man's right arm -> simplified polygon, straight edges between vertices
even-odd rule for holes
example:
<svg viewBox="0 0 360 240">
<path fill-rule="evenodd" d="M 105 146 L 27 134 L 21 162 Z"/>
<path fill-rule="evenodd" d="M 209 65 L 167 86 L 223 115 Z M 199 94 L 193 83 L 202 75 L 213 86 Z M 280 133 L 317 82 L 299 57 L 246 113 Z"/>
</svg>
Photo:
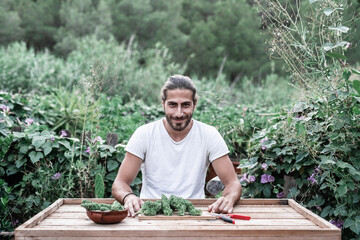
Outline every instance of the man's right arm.
<svg viewBox="0 0 360 240">
<path fill-rule="evenodd" d="M 112 186 L 112 194 L 116 200 L 123 204 L 125 208 L 129 210 L 128 216 L 134 217 L 136 212 L 140 210 L 143 202 L 140 198 L 133 194 L 127 195 L 132 192 L 130 185 L 134 180 L 138 173 L 141 166 L 142 160 L 138 157 L 128 152 L 127 152 L 118 172 L 117 176 Z M 125 201 L 123 203 L 123 199 L 126 195 Z"/>
</svg>

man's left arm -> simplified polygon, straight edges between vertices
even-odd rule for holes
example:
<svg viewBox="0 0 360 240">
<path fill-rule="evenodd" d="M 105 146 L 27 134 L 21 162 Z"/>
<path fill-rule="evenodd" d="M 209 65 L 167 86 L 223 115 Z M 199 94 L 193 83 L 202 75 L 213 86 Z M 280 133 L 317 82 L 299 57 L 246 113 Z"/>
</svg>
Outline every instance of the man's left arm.
<svg viewBox="0 0 360 240">
<path fill-rule="evenodd" d="M 212 204 L 208 207 L 208 212 L 225 213 L 232 213 L 234 204 L 237 203 L 241 196 L 241 185 L 238 179 L 230 159 L 227 154 L 215 160 L 212 162 L 213 168 L 225 187 L 222 194 L 222 197 L 218 198 L 217 201 Z"/>
</svg>

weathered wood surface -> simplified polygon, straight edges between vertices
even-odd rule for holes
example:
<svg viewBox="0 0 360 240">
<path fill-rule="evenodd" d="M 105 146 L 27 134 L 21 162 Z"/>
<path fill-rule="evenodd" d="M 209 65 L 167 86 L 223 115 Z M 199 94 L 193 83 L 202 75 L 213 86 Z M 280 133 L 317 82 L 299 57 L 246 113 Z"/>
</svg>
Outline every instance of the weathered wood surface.
<svg viewBox="0 0 360 240">
<path fill-rule="evenodd" d="M 306 239 L 331 239 L 341 240 L 341 233 L 339 229 L 292 200 L 262 199 L 248 199 L 240 200 L 234 208 L 234 213 L 251 216 L 251 220 L 235 220 L 235 224 L 230 224 L 218 219 L 206 220 L 201 219 L 173 220 L 164 219 L 152 220 L 139 220 L 138 217 L 125 219 L 117 224 L 94 224 L 86 215 L 86 211 L 80 205 L 82 199 L 60 199 L 53 204 L 20 226 L 15 231 L 15 240 L 36 239 L 98 239 L 160 239 L 219 239 L 266 239 L 270 240 L 281 239 L 291 239 L 295 240 Z M 216 200 L 212 199 L 201 199 L 191 201 L 207 215 L 207 206 Z M 112 203 L 115 199 L 91 199 L 99 202 Z"/>
</svg>

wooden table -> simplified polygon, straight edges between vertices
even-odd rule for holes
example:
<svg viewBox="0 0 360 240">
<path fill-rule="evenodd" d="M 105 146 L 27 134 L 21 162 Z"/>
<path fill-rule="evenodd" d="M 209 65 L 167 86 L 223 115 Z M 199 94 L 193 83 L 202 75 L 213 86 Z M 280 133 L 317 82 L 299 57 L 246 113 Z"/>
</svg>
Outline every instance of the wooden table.
<svg viewBox="0 0 360 240">
<path fill-rule="evenodd" d="M 80 206 L 82 199 L 59 199 L 47 208 L 15 229 L 15 240 L 34 239 L 55 239 L 59 240 L 72 239 L 106 239 L 110 240 L 121 239 L 133 240 L 138 239 L 198 239 L 202 240 L 215 239 L 245 239 L 249 240 L 260 239 L 276 240 L 281 239 L 306 240 L 328 240 L 341 240 L 341 232 L 338 228 L 301 206 L 293 200 L 261 199 L 248 199 L 240 200 L 234 208 L 234 213 L 251 216 L 251 220 L 236 220 L 236 224 L 231 224 L 218 219 L 214 220 L 200 220 L 196 219 L 178 220 L 141 220 L 137 218 L 126 218 L 121 223 L 103 225 L 94 223 L 87 217 L 85 209 Z M 214 199 L 200 199 L 198 200 L 191 200 L 196 207 L 206 211 L 208 205 L 215 201 Z M 115 199 L 89 199 L 91 200 L 106 203 L 112 203 Z"/>
</svg>

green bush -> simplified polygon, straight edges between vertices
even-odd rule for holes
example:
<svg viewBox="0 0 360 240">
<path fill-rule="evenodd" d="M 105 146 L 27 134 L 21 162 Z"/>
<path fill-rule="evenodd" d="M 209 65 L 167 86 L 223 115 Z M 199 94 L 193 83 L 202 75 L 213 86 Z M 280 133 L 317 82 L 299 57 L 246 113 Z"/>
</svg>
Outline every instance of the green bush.
<svg viewBox="0 0 360 240">
<path fill-rule="evenodd" d="M 53 84 L 65 81 L 69 79 L 62 80 L 61 73 L 63 72 L 64 64 L 63 60 L 56 58 L 47 51 L 36 53 L 33 48 L 27 49 L 24 42 L 19 43 L 15 42 L 6 47 L 0 47 L 0 89 L 15 92 L 21 91 L 22 92 L 41 91 L 43 84 Z"/>
<path fill-rule="evenodd" d="M 343 76 L 347 84 L 341 89 L 331 92 L 326 96 L 296 103 L 288 112 L 283 111 L 282 120 L 275 124 L 258 132 L 250 141 L 249 158 L 243 161 L 242 167 L 248 170 L 242 180 L 245 186 L 244 192 L 247 197 L 286 197 L 295 199 L 319 215 L 335 223 L 339 226 L 343 224 L 343 235 L 348 239 L 360 235 L 360 212 L 357 206 L 359 204 L 360 164 L 358 160 L 360 156 L 359 142 L 360 138 L 360 104 L 359 100 L 360 92 L 360 81 L 356 80 L 352 82 L 349 81 L 350 71 L 345 71 Z M 288 187 L 283 187 L 288 184 L 287 177 L 293 178 L 293 183 Z"/>
</svg>

